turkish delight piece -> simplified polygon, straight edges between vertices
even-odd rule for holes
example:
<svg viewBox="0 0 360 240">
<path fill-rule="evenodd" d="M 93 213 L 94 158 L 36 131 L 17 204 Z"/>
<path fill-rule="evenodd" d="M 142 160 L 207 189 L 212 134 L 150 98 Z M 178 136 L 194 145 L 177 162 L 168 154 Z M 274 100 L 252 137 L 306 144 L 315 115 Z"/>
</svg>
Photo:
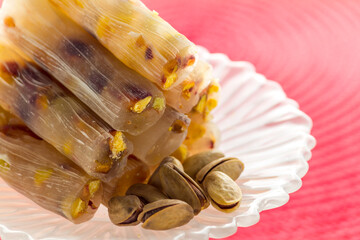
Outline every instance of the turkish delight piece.
<svg viewBox="0 0 360 240">
<path fill-rule="evenodd" d="M 42 140 L 33 137 L 29 130 L 23 125 L 18 124 L 14 125 L 10 122 L 2 121 L 0 137 L 0 176 L 8 185 L 40 206 L 52 212 L 62 216 L 72 222 L 78 224 L 90 220 L 94 215 L 100 205 L 102 198 L 102 184 L 100 180 L 91 177 L 76 165 L 60 153 L 49 144 Z M 0 112 L 5 112 L 1 109 Z"/>
<path fill-rule="evenodd" d="M 188 127 L 190 123 L 190 119 L 185 115 L 169 107 L 167 107 L 165 112 L 162 118 L 151 128 L 140 135 L 136 136 L 126 135 L 129 140 L 133 143 L 134 147 L 133 154 L 137 157 L 141 159 L 150 166 L 154 166 L 161 162 L 164 157 L 168 156 L 178 148 L 181 144 L 185 138 L 187 133 Z"/>
<path fill-rule="evenodd" d="M 106 0 L 102 1 L 94 0 L 49 0 L 59 9 L 63 10 L 69 17 L 89 31 L 119 59 L 129 67 L 135 70 L 165 90 L 174 87 L 182 82 L 189 74 L 196 64 L 198 56 L 195 45 L 191 42 L 183 35 L 178 32 L 159 16 L 155 11 L 151 11 L 139 0 Z"/>
</svg>

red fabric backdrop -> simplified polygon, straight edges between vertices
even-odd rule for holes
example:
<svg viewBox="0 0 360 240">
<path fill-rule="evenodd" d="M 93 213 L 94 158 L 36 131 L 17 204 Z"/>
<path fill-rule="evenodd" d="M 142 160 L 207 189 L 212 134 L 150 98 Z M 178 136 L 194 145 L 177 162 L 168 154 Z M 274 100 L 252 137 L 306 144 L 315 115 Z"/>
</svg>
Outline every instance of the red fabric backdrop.
<svg viewBox="0 0 360 240">
<path fill-rule="evenodd" d="M 313 153 L 309 173 L 305 176 L 303 186 L 299 191 L 291 195 L 290 202 L 283 207 L 261 213 L 261 221 L 253 227 L 238 229 L 238 233 L 226 239 L 254 239 L 258 240 L 307 239 L 325 240 L 360 239 L 360 170 L 359 160 L 360 146 L 360 93 L 360 26 L 360 1 L 355 0 L 222 0 L 143 0 L 149 7 L 156 10 L 177 29 L 196 43 L 207 47 L 210 51 L 226 53 L 231 59 L 250 61 L 257 67 L 257 71 L 280 83 L 290 97 L 298 101 L 302 109 L 311 116 L 314 122 L 313 134 L 319 143 Z"/>
<path fill-rule="evenodd" d="M 301 239 L 331 240 L 360 239 L 360 164 L 360 106 L 360 1 L 356 0 L 176 0 L 167 1 L 160 0 L 143 0 L 149 7 L 157 11 L 177 29 L 197 44 L 207 47 L 210 51 L 226 53 L 232 60 L 244 60 L 252 62 L 259 72 L 280 83 L 290 97 L 299 102 L 301 109 L 311 116 L 314 122 L 313 134 L 317 139 L 318 143 L 313 153 L 309 172 L 303 180 L 303 187 L 291 196 L 289 203 L 278 209 L 263 212 L 259 224 L 249 228 L 239 228 L 237 233 L 228 239 L 264 240 Z"/>
</svg>

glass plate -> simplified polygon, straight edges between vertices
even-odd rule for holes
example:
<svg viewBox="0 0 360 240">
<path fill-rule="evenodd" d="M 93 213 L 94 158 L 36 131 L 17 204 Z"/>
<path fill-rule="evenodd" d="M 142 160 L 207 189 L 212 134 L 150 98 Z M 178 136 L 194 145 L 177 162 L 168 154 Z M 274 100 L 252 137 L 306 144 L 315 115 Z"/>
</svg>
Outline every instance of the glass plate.
<svg viewBox="0 0 360 240">
<path fill-rule="evenodd" d="M 229 236 L 236 232 L 238 227 L 248 227 L 255 224 L 259 221 L 261 211 L 283 206 L 289 199 L 289 193 L 296 191 L 301 187 L 301 179 L 308 170 L 308 161 L 311 157 L 311 150 L 315 145 L 315 139 L 309 134 L 313 123 L 308 116 L 299 110 L 296 102 L 287 98 L 279 84 L 268 80 L 263 76 L 257 73 L 252 65 L 246 62 L 232 62 L 224 54 L 211 54 L 205 49 L 199 46 L 199 51 L 201 58 L 213 64 L 215 76 L 219 78 L 223 88 L 221 101 L 214 114 L 222 135 L 221 150 L 228 155 L 239 157 L 245 164 L 245 170 L 237 182 L 241 186 L 243 193 L 243 199 L 240 207 L 236 212 L 229 214 L 223 214 L 210 207 L 197 216 L 187 226 L 168 231 L 159 232 L 144 230 L 140 226 L 121 228 L 112 225 L 108 219 L 106 209 L 102 206 L 96 215 L 91 221 L 81 225 L 74 225 L 58 216 L 42 209 L 10 188 L 0 180 L 0 235 L 3 240 L 42 239 L 50 240 L 71 239 L 94 239 L 98 240 L 119 239 L 197 239 L 220 238 Z"/>
</svg>

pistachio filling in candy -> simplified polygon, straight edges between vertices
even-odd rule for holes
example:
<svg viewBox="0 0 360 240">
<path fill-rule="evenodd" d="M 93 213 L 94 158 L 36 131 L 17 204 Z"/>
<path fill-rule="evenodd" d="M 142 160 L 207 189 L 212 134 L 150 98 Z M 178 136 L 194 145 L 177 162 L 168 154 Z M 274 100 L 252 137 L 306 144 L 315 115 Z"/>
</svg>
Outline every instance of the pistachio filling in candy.
<svg viewBox="0 0 360 240">
<path fill-rule="evenodd" d="M 190 74 L 182 83 L 175 87 L 170 90 L 164 91 L 164 94 L 167 100 L 167 104 L 182 113 L 187 113 L 191 111 L 194 106 L 198 104 L 200 97 L 206 93 L 206 89 L 209 85 L 212 79 L 212 67 L 207 63 L 203 61 L 199 61 L 195 68 Z"/>
<path fill-rule="evenodd" d="M 137 135 L 148 129 L 160 119 L 165 109 L 166 101 L 161 91 L 150 81 L 126 66 L 104 47 L 89 33 L 53 7 L 48 0 L 13 0 L 5 1 L 2 7 L 3 17 L 1 23 L 7 38 L 16 45 L 45 70 L 52 75 L 114 129 L 120 131 L 127 132 L 133 135 Z M 32 18 L 28 17 L 28 12 L 34 12 Z M 14 25 L 6 23 L 10 18 Z"/>
<path fill-rule="evenodd" d="M 195 45 L 189 41 L 186 37 L 180 34 L 158 15 L 155 11 L 150 11 L 140 0 L 126 1 L 66 0 L 49 0 L 56 8 L 60 9 L 81 26 L 88 30 L 107 48 L 119 59 L 125 64 L 156 84 L 164 90 L 173 88 L 183 82 L 196 65 L 198 58 Z"/>
<path fill-rule="evenodd" d="M 126 138 L 122 132 L 113 130 L 86 107 L 73 95 L 59 84 L 50 76 L 32 62 L 27 61 L 25 57 L 21 56 L 15 52 L 16 48 L 9 44 L 0 42 L 0 93 L 0 104 L 16 115 L 24 121 L 32 131 L 55 147 L 59 151 L 65 155 L 81 167 L 91 176 L 107 181 L 114 177 L 121 169 L 125 163 L 127 155 L 132 151 L 132 145 Z M 39 182 L 50 173 L 46 172 L 39 172 Z M 12 79 L 11 83 L 3 79 Z"/>
</svg>

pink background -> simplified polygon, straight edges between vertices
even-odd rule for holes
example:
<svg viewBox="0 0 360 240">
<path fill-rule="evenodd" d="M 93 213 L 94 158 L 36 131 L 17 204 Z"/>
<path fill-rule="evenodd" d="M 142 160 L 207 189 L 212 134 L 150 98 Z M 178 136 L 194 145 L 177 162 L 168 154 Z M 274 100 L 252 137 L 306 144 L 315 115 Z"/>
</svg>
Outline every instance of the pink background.
<svg viewBox="0 0 360 240">
<path fill-rule="evenodd" d="M 261 221 L 253 227 L 238 229 L 237 233 L 227 239 L 265 240 L 300 239 L 332 240 L 353 239 L 360 239 L 360 167 L 359 163 L 360 147 L 360 35 L 360 1 L 355 0 L 210 0 L 143 0 L 149 7 L 156 10 L 177 29 L 197 44 L 204 46 L 213 52 L 226 53 L 231 59 L 250 61 L 257 67 L 257 71 L 278 82 L 282 85 L 289 97 L 299 101 L 302 110 L 309 114 L 314 121 L 313 135 L 317 138 L 318 144 L 313 153 L 309 173 L 305 176 L 302 189 L 291 195 L 290 202 L 283 207 L 261 213 Z"/>
<path fill-rule="evenodd" d="M 290 202 L 283 207 L 262 213 L 260 222 L 252 227 L 238 229 L 237 233 L 228 239 L 260 240 L 305 239 L 327 240 L 360 239 L 360 118 L 360 1 L 356 0 L 204 0 L 143 0 L 149 7 L 157 11 L 177 29 L 197 44 L 203 45 L 211 51 L 226 53 L 232 60 L 244 60 L 252 62 L 256 66 L 257 71 L 278 82 L 282 85 L 289 97 L 299 102 L 301 109 L 311 116 L 314 122 L 313 134 L 317 139 L 318 143 L 313 153 L 309 172 L 303 180 L 303 187 L 291 196 Z"/>
</svg>

